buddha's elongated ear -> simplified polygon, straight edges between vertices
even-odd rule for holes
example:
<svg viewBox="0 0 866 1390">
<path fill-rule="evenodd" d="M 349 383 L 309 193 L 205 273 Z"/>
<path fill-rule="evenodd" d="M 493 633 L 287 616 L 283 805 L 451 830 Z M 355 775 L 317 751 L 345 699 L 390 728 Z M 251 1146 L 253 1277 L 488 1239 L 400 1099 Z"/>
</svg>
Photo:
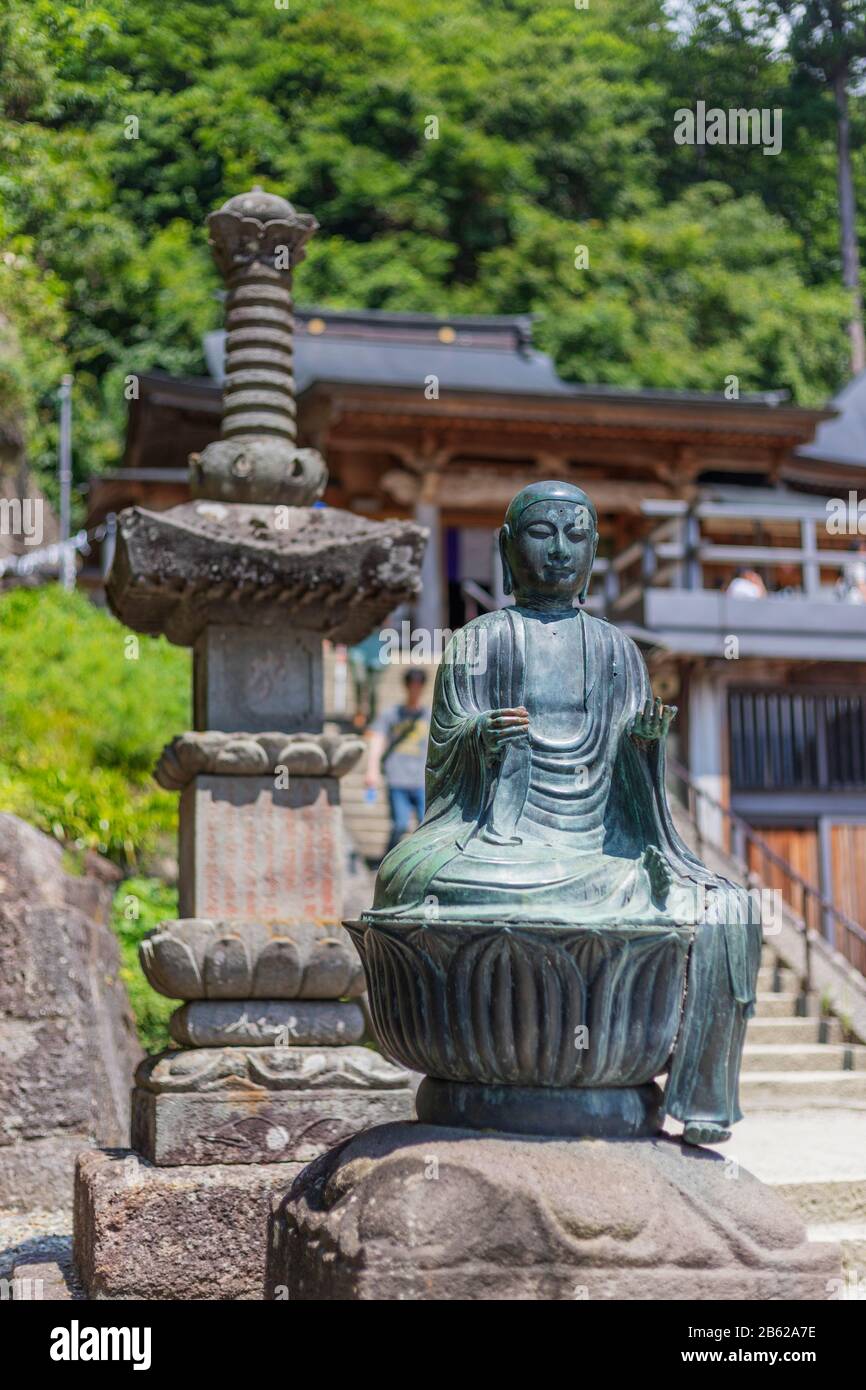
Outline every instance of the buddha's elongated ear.
<svg viewBox="0 0 866 1390">
<path fill-rule="evenodd" d="M 598 544 L 598 533 L 596 530 L 593 546 L 592 556 L 588 570 L 585 582 L 578 596 L 578 600 L 580 604 L 585 603 L 597 550 Z"/>
<path fill-rule="evenodd" d="M 503 590 L 506 595 L 513 594 L 513 578 L 506 551 L 508 542 L 511 537 L 510 527 L 506 524 L 500 528 L 498 539 L 499 543 L 499 549 L 503 573 Z"/>
</svg>

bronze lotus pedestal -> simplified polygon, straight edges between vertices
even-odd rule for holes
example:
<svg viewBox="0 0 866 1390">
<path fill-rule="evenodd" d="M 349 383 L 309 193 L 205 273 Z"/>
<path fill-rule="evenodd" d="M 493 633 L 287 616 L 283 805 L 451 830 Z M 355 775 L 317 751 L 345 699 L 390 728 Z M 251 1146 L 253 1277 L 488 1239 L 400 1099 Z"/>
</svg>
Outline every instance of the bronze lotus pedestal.
<svg viewBox="0 0 866 1390">
<path fill-rule="evenodd" d="M 373 908 L 347 927 L 364 963 L 375 1033 L 385 1055 L 426 1075 L 417 1097 L 418 1124 L 378 1126 L 307 1167 L 276 1215 L 269 1279 L 297 1298 L 818 1298 L 839 1269 L 837 1253 L 808 1245 L 800 1219 L 748 1173 L 730 1175 L 723 1159 L 700 1145 L 724 1141 L 739 1118 L 738 1079 L 746 1023 L 753 1011 L 762 933 L 746 891 L 707 870 L 680 839 L 671 822 L 664 788 L 664 745 L 675 712 L 653 699 L 644 660 L 628 636 L 582 609 L 597 543 L 597 520 L 591 499 L 569 483 L 542 481 L 512 500 L 500 536 L 505 585 L 515 604 L 477 619 L 455 635 L 437 675 L 427 765 L 427 811 L 419 829 L 387 855 L 379 870 Z M 682 1140 L 662 1132 L 666 1113 L 682 1122 Z"/>
<path fill-rule="evenodd" d="M 634 1137 L 657 1133 L 663 1125 L 663 1093 L 654 1080 L 665 1069 L 676 1040 L 690 940 L 689 928 L 579 928 L 561 924 L 522 925 L 455 922 L 410 923 L 387 920 L 347 924 L 364 962 L 374 1029 L 385 1053 L 425 1076 L 416 1099 L 418 1118 L 428 1122 L 535 1135 Z"/>
</svg>

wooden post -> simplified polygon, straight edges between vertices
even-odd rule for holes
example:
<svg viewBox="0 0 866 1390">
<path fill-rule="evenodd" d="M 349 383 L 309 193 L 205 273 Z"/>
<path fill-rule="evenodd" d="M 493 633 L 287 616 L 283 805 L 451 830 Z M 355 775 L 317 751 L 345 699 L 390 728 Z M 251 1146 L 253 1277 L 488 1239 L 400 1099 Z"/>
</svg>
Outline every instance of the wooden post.
<svg viewBox="0 0 866 1390">
<path fill-rule="evenodd" d="M 420 500 L 415 505 L 415 521 L 429 530 L 429 536 L 424 554 L 421 571 L 421 590 L 415 603 L 414 616 L 415 626 L 429 634 L 432 641 L 436 629 L 443 627 L 442 594 L 442 542 L 440 510 L 435 502 Z"/>
<path fill-rule="evenodd" d="M 805 595 L 812 597 L 817 596 L 820 590 L 820 566 L 815 558 L 805 558 L 802 563 L 803 586 Z M 814 518 L 803 517 L 800 522 L 801 540 L 801 548 L 809 557 L 813 557 L 817 554 L 816 525 Z"/>
<path fill-rule="evenodd" d="M 702 586 L 702 565 L 697 551 L 700 544 L 700 520 L 691 509 L 687 514 L 684 525 L 685 537 L 685 580 L 686 588 L 690 590 L 699 590 Z"/>
</svg>

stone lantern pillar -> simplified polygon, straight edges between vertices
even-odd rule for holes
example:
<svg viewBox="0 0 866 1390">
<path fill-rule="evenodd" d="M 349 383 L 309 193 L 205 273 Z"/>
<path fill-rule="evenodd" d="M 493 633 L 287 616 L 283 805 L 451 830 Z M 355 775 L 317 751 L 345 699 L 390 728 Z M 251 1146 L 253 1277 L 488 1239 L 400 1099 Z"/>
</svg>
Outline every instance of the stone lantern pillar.
<svg viewBox="0 0 866 1390">
<path fill-rule="evenodd" d="M 230 200 L 208 219 L 213 253 L 227 284 L 227 351 L 221 438 L 191 460 L 191 501 L 158 514 L 136 506 L 121 514 L 107 594 L 113 613 L 129 627 L 193 648 L 195 725 L 165 748 L 155 773 L 162 786 L 180 792 L 180 920 L 164 923 L 142 943 L 141 963 L 154 989 L 181 1002 L 169 1025 L 177 1047 L 141 1063 L 133 1096 L 132 1148 L 122 1179 L 111 1156 L 90 1154 L 79 1166 L 76 1230 L 79 1266 L 86 1285 L 108 1297 L 250 1297 L 261 1293 L 269 1195 L 288 1186 L 296 1167 L 369 1124 L 412 1115 L 409 1074 L 363 1044 L 363 971 L 341 919 L 343 859 L 339 780 L 362 756 L 361 739 L 324 730 L 323 641 L 357 642 L 417 592 L 425 532 L 410 522 L 376 522 L 315 504 L 327 485 L 326 467 L 318 452 L 297 446 L 292 354 L 292 274 L 317 223 L 284 200 L 257 190 Z M 190 1292 L 190 1271 L 154 1252 L 152 1224 L 189 1221 L 188 1192 L 197 1192 L 197 1237 L 213 1261 L 205 1290 Z M 129 1186 L 136 1190 L 136 1220 L 130 1220 Z"/>
</svg>

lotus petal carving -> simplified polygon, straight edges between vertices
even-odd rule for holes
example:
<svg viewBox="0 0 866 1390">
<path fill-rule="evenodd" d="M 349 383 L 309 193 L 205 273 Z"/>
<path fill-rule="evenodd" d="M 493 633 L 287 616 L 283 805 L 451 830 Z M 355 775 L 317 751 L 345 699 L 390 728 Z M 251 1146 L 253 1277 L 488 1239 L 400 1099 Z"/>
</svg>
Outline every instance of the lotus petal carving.
<svg viewBox="0 0 866 1390">
<path fill-rule="evenodd" d="M 527 1086 L 635 1086 L 651 1080 L 665 1069 L 677 1035 L 689 937 L 688 931 L 624 927 L 616 930 L 552 926 L 525 928 L 454 923 L 408 924 L 393 921 L 345 923 L 364 961 L 374 1031 L 385 1054 L 411 1068 L 444 1080 Z"/>
<path fill-rule="evenodd" d="M 152 987 L 165 996 L 186 1001 L 210 999 L 327 999 L 355 998 L 364 991 L 363 967 L 345 931 L 334 925 L 302 924 L 294 926 L 191 918 L 164 922 L 143 940 L 138 951 L 142 967 Z"/>
</svg>

